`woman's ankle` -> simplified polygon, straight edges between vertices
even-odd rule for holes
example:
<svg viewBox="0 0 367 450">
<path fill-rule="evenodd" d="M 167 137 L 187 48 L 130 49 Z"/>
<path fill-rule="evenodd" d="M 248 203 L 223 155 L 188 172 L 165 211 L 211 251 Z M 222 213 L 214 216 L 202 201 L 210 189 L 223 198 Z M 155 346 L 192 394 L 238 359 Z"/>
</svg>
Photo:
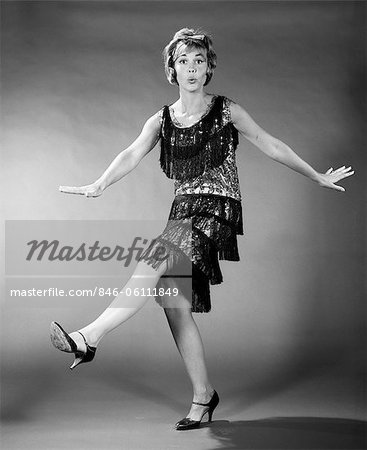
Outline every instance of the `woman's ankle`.
<svg viewBox="0 0 367 450">
<path fill-rule="evenodd" d="M 214 393 L 214 388 L 210 385 L 205 386 L 197 387 L 198 388 L 194 389 L 194 401 L 201 401 L 201 399 L 205 399 L 204 400 L 208 398 L 210 399 Z"/>
<path fill-rule="evenodd" d="M 103 338 L 93 330 L 88 328 L 89 327 L 85 327 L 78 330 L 78 332 L 82 334 L 84 337 L 88 345 L 92 347 L 97 347 L 98 343 Z"/>
</svg>

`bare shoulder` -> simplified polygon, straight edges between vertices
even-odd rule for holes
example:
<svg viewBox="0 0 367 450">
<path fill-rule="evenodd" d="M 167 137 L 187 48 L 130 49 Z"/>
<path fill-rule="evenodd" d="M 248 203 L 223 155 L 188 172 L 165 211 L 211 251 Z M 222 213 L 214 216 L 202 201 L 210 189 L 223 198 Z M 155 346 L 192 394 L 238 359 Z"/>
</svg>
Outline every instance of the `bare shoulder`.
<svg viewBox="0 0 367 450">
<path fill-rule="evenodd" d="M 249 114 L 247 112 L 243 107 L 233 100 L 232 99 L 228 99 L 228 105 L 231 113 L 231 117 L 234 124 L 238 123 L 239 121 L 244 120 L 250 118 Z"/>
<path fill-rule="evenodd" d="M 163 108 L 160 109 L 160 110 L 155 113 L 147 119 L 146 124 L 152 127 L 160 127 L 161 122 L 162 120 Z"/>
<path fill-rule="evenodd" d="M 148 118 L 145 123 L 143 128 L 143 132 L 145 131 L 150 133 L 157 134 L 160 132 L 161 125 L 162 121 L 162 115 L 163 109 L 161 109 Z"/>
<path fill-rule="evenodd" d="M 229 107 L 231 115 L 231 119 L 234 125 L 241 133 L 247 137 L 253 135 L 262 131 L 258 124 L 254 120 L 244 107 L 232 100 L 230 100 Z"/>
</svg>

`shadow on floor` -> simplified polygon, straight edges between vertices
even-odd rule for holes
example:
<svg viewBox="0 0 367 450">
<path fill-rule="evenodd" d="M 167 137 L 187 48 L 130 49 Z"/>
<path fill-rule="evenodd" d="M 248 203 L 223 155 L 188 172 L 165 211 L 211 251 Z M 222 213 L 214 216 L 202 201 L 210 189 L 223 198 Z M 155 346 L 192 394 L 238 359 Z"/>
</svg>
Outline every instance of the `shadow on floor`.
<svg viewBox="0 0 367 450">
<path fill-rule="evenodd" d="M 2 388 L 0 394 L 0 419 L 2 423 L 7 422 L 24 422 L 29 420 L 32 416 L 33 408 L 49 398 L 49 393 L 55 390 L 54 378 L 48 375 L 47 371 L 35 368 L 29 369 L 21 367 L 12 373 L 13 377 L 7 375 L 6 380 L 1 376 L 2 383 Z M 0 371 L 2 376 L 3 371 Z"/>
<path fill-rule="evenodd" d="M 210 437 L 223 446 L 215 446 L 215 449 L 227 450 L 225 449 L 258 450 L 262 449 L 275 450 L 310 450 L 317 449 L 321 450 L 338 449 L 362 450 L 367 448 L 366 431 L 367 422 L 347 419 L 308 417 L 279 417 L 248 421 L 233 421 L 215 420 L 210 424 L 202 424 L 203 428 L 210 427 Z"/>
</svg>

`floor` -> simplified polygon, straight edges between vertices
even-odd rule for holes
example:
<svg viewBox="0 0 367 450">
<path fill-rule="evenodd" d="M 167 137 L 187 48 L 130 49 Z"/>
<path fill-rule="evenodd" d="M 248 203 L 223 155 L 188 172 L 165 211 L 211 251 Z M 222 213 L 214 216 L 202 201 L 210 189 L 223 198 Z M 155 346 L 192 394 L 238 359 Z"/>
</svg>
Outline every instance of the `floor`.
<svg viewBox="0 0 367 450">
<path fill-rule="evenodd" d="M 233 378 L 230 390 L 228 381 L 219 382 L 217 388 L 220 398 L 220 402 L 211 424 L 203 423 L 201 429 L 177 432 L 173 427 L 175 422 L 185 416 L 188 405 L 186 400 L 190 394 L 187 383 L 181 389 L 176 376 L 170 380 L 154 378 L 148 379 L 148 371 L 141 371 L 137 376 L 132 369 L 121 371 L 121 378 L 104 375 L 101 368 L 90 375 L 86 364 L 73 371 L 48 377 L 37 376 L 37 368 L 28 380 L 18 380 L 19 372 L 6 382 L 6 394 L 2 393 L 3 399 L 3 422 L 1 436 L 1 449 L 33 450 L 70 449 L 135 450 L 139 449 L 160 450 L 191 449 L 199 450 L 232 449 L 252 450 L 257 449 L 305 449 L 366 449 L 366 422 L 362 421 L 363 416 L 362 403 L 355 396 L 355 382 L 340 375 L 332 377 L 326 372 L 295 380 L 280 389 L 269 389 L 254 382 L 246 388 L 239 377 Z"/>
</svg>

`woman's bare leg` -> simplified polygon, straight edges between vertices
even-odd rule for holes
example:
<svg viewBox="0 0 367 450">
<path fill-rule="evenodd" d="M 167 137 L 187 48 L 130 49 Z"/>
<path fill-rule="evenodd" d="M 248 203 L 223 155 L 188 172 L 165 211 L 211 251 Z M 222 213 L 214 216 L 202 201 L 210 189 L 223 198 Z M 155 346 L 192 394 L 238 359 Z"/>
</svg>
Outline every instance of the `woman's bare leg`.
<svg viewBox="0 0 367 450">
<path fill-rule="evenodd" d="M 90 346 L 96 346 L 105 335 L 127 320 L 139 311 L 151 297 L 145 296 L 126 295 L 126 289 L 131 288 L 132 294 L 136 288 L 147 291 L 148 288 L 153 289 L 156 285 L 160 278 L 166 270 L 166 263 L 164 263 L 156 270 L 146 263 L 142 261 L 138 263 L 132 276 L 125 285 L 122 291 L 99 317 L 91 323 L 78 330 L 85 336 L 86 340 Z M 85 351 L 85 344 L 83 338 L 78 332 L 74 332 L 69 334 L 76 343 L 79 350 Z"/>
<path fill-rule="evenodd" d="M 186 300 L 188 307 L 178 307 L 164 308 L 165 313 L 173 336 L 177 347 L 183 360 L 193 386 L 193 401 L 204 403 L 208 403 L 213 394 L 214 390 L 209 380 L 205 360 L 204 349 L 203 344 L 199 330 L 192 316 L 191 308 L 191 304 Z M 205 407 L 198 405 L 192 405 L 186 417 L 196 420 L 200 420 Z"/>
</svg>

